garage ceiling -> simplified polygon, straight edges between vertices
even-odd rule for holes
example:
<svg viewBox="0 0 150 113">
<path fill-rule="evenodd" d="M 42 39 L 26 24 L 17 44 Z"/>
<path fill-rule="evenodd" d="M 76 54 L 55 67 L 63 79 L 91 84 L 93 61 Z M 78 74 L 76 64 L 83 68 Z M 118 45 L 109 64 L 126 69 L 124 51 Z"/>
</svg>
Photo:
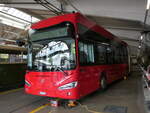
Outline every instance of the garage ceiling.
<svg viewBox="0 0 150 113">
<path fill-rule="evenodd" d="M 111 17 L 116 18 L 134 20 L 143 21 L 144 19 L 145 12 L 146 6 L 146 0 L 108 0 L 71 0 L 28 0 L 24 1 L 18 0 L 1 0 L 1 3 L 7 4 L 7 6 L 12 7 L 18 8 L 22 8 L 30 10 L 33 12 L 33 9 L 35 12 L 35 8 L 37 10 L 47 10 L 47 8 L 46 8 L 39 3 L 41 2 L 36 2 L 38 1 L 42 1 L 41 3 L 46 4 L 46 2 L 44 1 L 48 1 L 51 5 L 52 4 L 56 7 L 58 12 L 60 11 L 57 9 L 61 9 L 61 3 L 63 6 L 64 11 L 69 12 L 75 11 L 78 10 L 82 12 L 83 14 L 95 16 Z M 52 14 L 51 12 L 47 13 L 40 12 L 42 17 L 43 16 L 45 16 L 41 14 L 45 14 L 49 16 Z M 73 6 L 75 7 L 72 7 Z"/>
<path fill-rule="evenodd" d="M 43 19 L 58 15 L 62 13 L 62 12 L 67 13 L 65 12 L 79 11 L 83 14 L 88 16 L 88 17 L 104 27 L 111 32 L 124 40 L 130 45 L 136 47 L 138 47 L 138 39 L 140 35 L 140 33 L 143 29 L 143 23 L 145 14 L 146 6 L 147 1 L 145 0 L 25 0 L 27 1 L 19 0 L 1 0 L 1 3 L 7 5 L 5 6 L 16 8 L 25 12 L 40 19 Z M 147 23 L 147 27 L 149 30 L 150 26 L 149 28 L 150 22 L 149 15 L 148 13 Z"/>
</svg>

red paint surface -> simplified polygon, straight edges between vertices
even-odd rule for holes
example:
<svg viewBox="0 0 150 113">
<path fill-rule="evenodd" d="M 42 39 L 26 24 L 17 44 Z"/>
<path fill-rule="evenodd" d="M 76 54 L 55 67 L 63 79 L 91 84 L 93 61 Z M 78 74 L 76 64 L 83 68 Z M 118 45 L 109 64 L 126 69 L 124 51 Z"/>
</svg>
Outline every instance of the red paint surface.
<svg viewBox="0 0 150 113">
<path fill-rule="evenodd" d="M 57 97 L 67 99 L 78 99 L 100 88 L 99 81 L 101 76 L 101 72 L 106 72 L 107 79 L 108 81 L 106 82 L 110 83 L 122 77 L 126 74 L 126 70 L 127 66 L 126 64 L 115 64 L 111 65 L 95 66 L 83 66 L 75 70 L 71 71 L 65 71 L 68 72 L 68 76 L 66 76 L 61 72 L 28 72 L 28 74 L 26 74 L 26 79 L 31 85 L 30 87 L 26 85 L 25 86 L 26 92 L 30 94 L 44 96 L 53 97 Z M 77 86 L 78 87 L 67 90 L 61 90 L 57 88 L 68 83 L 72 82 L 77 80 L 78 84 Z M 46 95 L 41 95 L 40 92 L 46 92 Z M 69 92 L 72 94 L 70 96 L 66 94 Z"/>
</svg>

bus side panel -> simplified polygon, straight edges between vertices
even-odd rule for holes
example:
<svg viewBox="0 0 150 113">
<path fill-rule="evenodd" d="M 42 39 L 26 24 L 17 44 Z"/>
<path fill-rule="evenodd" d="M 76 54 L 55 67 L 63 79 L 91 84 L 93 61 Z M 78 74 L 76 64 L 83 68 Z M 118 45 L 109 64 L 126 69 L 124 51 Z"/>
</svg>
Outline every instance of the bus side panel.
<svg viewBox="0 0 150 113">
<path fill-rule="evenodd" d="M 108 66 L 110 67 L 107 69 L 106 69 L 108 73 L 112 73 L 111 74 L 107 74 L 108 84 L 113 82 L 114 81 L 122 78 L 127 75 L 128 69 L 128 65 L 126 64 L 113 64 Z M 109 70 L 110 69 L 112 70 Z"/>
<path fill-rule="evenodd" d="M 87 95 L 88 94 L 97 90 L 97 89 L 101 88 L 100 83 L 100 79 L 101 77 L 103 72 L 105 72 L 107 79 L 108 84 L 117 79 L 117 78 L 116 74 L 117 76 L 114 66 L 108 65 L 102 65 L 100 66 L 80 66 L 79 71 L 79 82 L 80 86 L 79 91 L 80 89 L 80 95 L 83 96 Z"/>
<path fill-rule="evenodd" d="M 82 97 L 97 90 L 97 89 L 101 88 L 100 83 L 100 79 L 102 75 L 103 77 L 103 74 L 101 73 L 105 72 L 105 76 L 107 77 L 107 83 L 109 84 L 116 80 L 117 80 L 123 77 L 125 74 L 127 70 L 127 64 L 111 64 L 113 65 L 109 65 L 93 66 L 80 66 L 78 75 L 79 77 L 79 85 L 80 83 L 79 92 L 81 97 Z"/>
<path fill-rule="evenodd" d="M 93 68 L 92 66 L 81 66 L 79 69 L 79 76 L 78 74 L 79 78 L 80 90 L 80 95 L 83 96 L 88 94 L 98 89 L 99 88 L 99 84 L 98 77 L 99 79 L 99 74 L 97 70 L 97 68 Z"/>
</svg>

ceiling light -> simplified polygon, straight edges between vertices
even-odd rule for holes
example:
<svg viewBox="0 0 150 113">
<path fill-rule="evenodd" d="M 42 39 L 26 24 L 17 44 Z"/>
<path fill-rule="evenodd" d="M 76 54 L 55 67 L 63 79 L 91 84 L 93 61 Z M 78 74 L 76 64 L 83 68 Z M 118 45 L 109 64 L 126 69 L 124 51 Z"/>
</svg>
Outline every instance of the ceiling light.
<svg viewBox="0 0 150 113">
<path fill-rule="evenodd" d="M 143 37 L 143 36 L 141 36 L 140 38 L 142 41 Z"/>
<path fill-rule="evenodd" d="M 139 45 L 138 47 L 140 50 L 141 46 L 141 45 Z"/>
<path fill-rule="evenodd" d="M 4 4 L 0 4 L 0 6 L 4 6 Z"/>
<path fill-rule="evenodd" d="M 150 7 L 150 0 L 147 0 L 147 5 L 146 9 L 148 10 Z"/>
</svg>

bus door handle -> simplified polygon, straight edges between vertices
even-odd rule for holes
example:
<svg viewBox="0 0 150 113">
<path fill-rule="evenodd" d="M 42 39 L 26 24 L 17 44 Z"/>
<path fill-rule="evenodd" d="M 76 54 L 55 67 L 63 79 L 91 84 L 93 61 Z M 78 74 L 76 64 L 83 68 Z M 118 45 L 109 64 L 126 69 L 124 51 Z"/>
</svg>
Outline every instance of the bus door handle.
<svg viewBox="0 0 150 113">
<path fill-rule="evenodd" d="M 80 69 L 80 72 L 85 72 L 85 69 Z"/>
</svg>

